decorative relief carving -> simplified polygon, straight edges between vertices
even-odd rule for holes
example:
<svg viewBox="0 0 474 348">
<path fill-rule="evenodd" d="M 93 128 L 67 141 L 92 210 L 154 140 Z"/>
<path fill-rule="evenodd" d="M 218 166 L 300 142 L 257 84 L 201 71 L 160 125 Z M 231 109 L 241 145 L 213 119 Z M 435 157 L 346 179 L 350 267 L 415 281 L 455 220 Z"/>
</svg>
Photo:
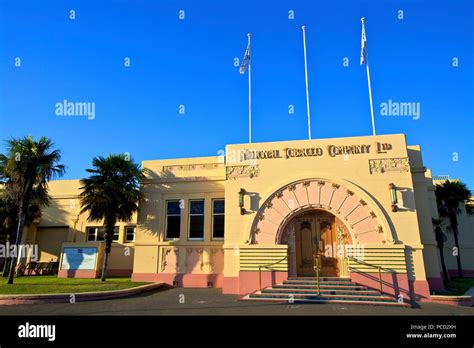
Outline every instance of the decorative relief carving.
<svg viewBox="0 0 474 348">
<path fill-rule="evenodd" d="M 310 185 L 310 181 L 304 181 L 303 183 L 303 187 L 309 187 Z"/>
<path fill-rule="evenodd" d="M 169 253 L 173 251 L 175 253 L 176 261 L 176 269 L 177 271 L 179 266 L 178 253 L 178 249 L 176 248 L 167 248 L 162 250 L 161 261 L 160 269 L 163 273 L 167 265 L 167 261 L 166 260 Z"/>
<path fill-rule="evenodd" d="M 294 184 L 290 185 L 289 184 L 288 188 L 290 192 L 295 191 L 296 187 L 296 185 Z"/>
<path fill-rule="evenodd" d="M 196 250 L 199 255 L 200 261 L 200 270 L 203 271 L 204 269 L 204 260 L 203 256 L 204 254 L 204 250 L 202 249 L 198 249 Z"/>
<path fill-rule="evenodd" d="M 267 209 L 271 209 L 273 207 L 273 203 L 270 201 L 268 202 L 267 202 L 265 206 L 266 206 Z"/>
<path fill-rule="evenodd" d="M 217 253 L 223 253 L 223 250 L 221 249 L 211 249 L 210 252 L 210 256 L 211 256 L 209 261 L 208 264 L 209 273 L 213 273 L 213 272 L 215 269 L 215 262 L 216 264 L 215 258 L 217 257 Z"/>
<path fill-rule="evenodd" d="M 409 160 L 407 157 L 399 158 L 375 159 L 369 159 L 369 166 L 370 174 L 377 173 L 382 173 L 390 171 L 396 171 L 402 173 L 411 171 L 410 170 Z"/>
<path fill-rule="evenodd" d="M 341 224 L 337 224 L 336 228 L 337 230 L 337 240 L 339 245 L 344 245 L 347 238 L 347 234 L 346 233 L 343 225 Z"/>
<path fill-rule="evenodd" d="M 189 258 L 192 254 L 194 252 L 198 253 L 199 257 L 200 267 L 201 271 L 202 271 L 204 267 L 203 256 L 203 251 L 205 251 L 201 248 L 186 248 L 186 252 L 187 256 L 185 262 L 185 266 L 187 269 L 188 265 L 188 256 Z"/>
<path fill-rule="evenodd" d="M 223 166 L 223 164 L 219 163 L 210 163 L 208 164 L 195 164 L 181 165 L 177 165 L 163 166 L 163 171 L 182 171 L 201 170 L 209 170 L 216 169 Z"/>
<path fill-rule="evenodd" d="M 283 193 L 280 191 L 276 193 L 276 197 L 280 199 L 281 198 L 283 197 Z"/>
<path fill-rule="evenodd" d="M 237 165 L 235 166 L 227 166 L 226 169 L 226 178 L 227 180 L 231 179 L 235 179 L 245 177 L 251 178 L 255 177 L 259 175 L 260 170 L 258 165 Z"/>
</svg>

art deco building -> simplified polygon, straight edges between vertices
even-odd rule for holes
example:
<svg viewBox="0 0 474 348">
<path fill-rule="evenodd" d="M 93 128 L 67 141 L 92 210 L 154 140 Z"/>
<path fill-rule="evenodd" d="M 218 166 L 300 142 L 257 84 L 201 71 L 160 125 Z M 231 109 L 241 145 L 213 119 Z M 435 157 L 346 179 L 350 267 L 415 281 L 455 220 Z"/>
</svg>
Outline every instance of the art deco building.
<svg viewBox="0 0 474 348">
<path fill-rule="evenodd" d="M 216 287 L 229 294 L 248 294 L 265 287 L 282 283 L 289 278 L 315 277 L 315 261 L 320 277 L 348 279 L 372 289 L 379 289 L 381 279 L 384 293 L 414 300 L 429 299 L 430 291 L 443 288 L 441 269 L 432 220 L 438 216 L 431 173 L 423 164 L 420 146 L 407 146 L 404 134 L 391 135 L 227 145 L 226 156 L 143 161 L 142 166 L 152 171 L 144 185 L 145 198 L 134 221 L 118 224 L 109 266 L 109 275 L 131 275 L 133 280 L 162 282 L 181 287 Z M 29 230 L 25 242 L 39 244 L 41 261 L 56 260 L 60 262 L 59 276 L 94 277 L 98 275 L 103 235 L 101 224 L 87 222 L 86 214 L 79 214 L 79 180 L 54 181 L 50 185 L 53 203 L 44 213 L 40 222 Z M 460 215 L 462 261 L 466 274 L 474 274 L 474 237 L 472 220 L 465 213 Z M 452 252 L 452 236 L 448 236 L 445 251 L 448 268 L 455 273 L 456 262 Z M 84 251 L 84 264 L 71 268 L 74 256 L 65 251 L 78 249 Z M 87 256 L 87 248 L 97 248 L 98 252 Z"/>
</svg>

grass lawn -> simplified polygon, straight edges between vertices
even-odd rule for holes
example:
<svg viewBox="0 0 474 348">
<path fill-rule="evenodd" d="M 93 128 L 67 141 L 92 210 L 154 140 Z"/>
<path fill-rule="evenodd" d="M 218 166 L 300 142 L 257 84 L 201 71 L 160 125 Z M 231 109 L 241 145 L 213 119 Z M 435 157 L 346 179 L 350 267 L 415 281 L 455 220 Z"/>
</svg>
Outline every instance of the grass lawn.
<svg viewBox="0 0 474 348">
<path fill-rule="evenodd" d="M 463 295 L 469 288 L 474 287 L 474 278 L 452 278 L 449 283 L 445 285 L 445 290 L 447 291 L 436 291 L 435 294 L 438 295 L 447 295 L 456 296 Z"/>
<path fill-rule="evenodd" d="M 0 277 L 0 294 L 40 294 L 63 293 L 75 293 L 96 291 L 119 290 L 148 284 L 144 282 L 131 282 L 130 278 L 108 278 L 105 283 L 98 279 L 57 278 L 55 275 L 49 276 L 27 276 L 15 277 L 13 285 L 7 285 L 7 278 Z"/>
</svg>

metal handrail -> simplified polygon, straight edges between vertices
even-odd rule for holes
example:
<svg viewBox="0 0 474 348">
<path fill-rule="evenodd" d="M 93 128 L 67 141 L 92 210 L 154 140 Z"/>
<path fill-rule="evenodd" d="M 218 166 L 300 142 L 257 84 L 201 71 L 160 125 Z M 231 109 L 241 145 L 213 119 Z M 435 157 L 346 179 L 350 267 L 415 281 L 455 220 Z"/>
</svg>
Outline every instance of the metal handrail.
<svg viewBox="0 0 474 348">
<path fill-rule="evenodd" d="M 319 273 L 322 267 L 321 262 L 321 256 L 323 256 L 319 253 L 315 253 L 313 256 L 313 268 L 316 274 L 317 291 L 318 297 L 320 294 L 320 275 Z"/>
<path fill-rule="evenodd" d="M 376 265 L 368 263 L 352 257 L 346 256 L 346 259 L 351 260 L 359 264 L 366 265 L 370 267 L 378 269 L 378 273 L 379 283 L 380 289 L 379 290 L 382 295 L 383 291 L 383 285 L 381 276 L 381 272 L 382 268 L 380 265 Z"/>
<path fill-rule="evenodd" d="M 274 263 L 269 264 L 261 265 L 258 266 L 259 270 L 259 284 L 260 292 L 262 289 L 262 283 L 261 270 L 262 268 L 271 269 L 270 266 L 272 266 L 278 264 L 282 262 L 289 257 L 288 256 L 288 255 L 282 259 Z"/>
</svg>

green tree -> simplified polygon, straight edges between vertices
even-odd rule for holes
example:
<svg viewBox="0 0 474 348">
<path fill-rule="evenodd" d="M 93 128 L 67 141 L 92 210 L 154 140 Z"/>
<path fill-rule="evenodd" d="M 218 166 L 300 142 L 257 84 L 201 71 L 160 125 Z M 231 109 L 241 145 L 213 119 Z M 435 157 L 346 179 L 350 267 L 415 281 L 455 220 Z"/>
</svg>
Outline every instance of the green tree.
<svg viewBox="0 0 474 348">
<path fill-rule="evenodd" d="M 0 240 L 11 243 L 14 243 L 19 210 L 13 199 L 7 195 L 8 190 L 3 187 L 0 191 Z M 33 221 L 41 217 L 41 210 L 42 206 L 47 206 L 49 203 L 49 197 L 46 197 L 46 203 L 44 199 L 39 199 L 35 198 L 36 194 L 37 193 L 33 192 L 31 202 L 27 210 L 27 214 L 25 220 L 25 226 L 27 227 L 31 225 Z M 4 260 L 2 276 L 8 276 L 8 265 L 10 264 L 8 255 L 5 255 L 5 260 Z"/>
<path fill-rule="evenodd" d="M 446 242 L 447 238 L 445 234 L 443 232 L 441 227 L 443 223 L 443 219 L 436 219 L 432 218 L 432 222 L 434 226 L 435 237 L 437 244 L 438 250 L 439 248 L 440 259 L 442 266 L 443 276 L 443 280 L 445 284 L 449 282 L 449 274 L 448 274 L 445 262 L 444 253 L 444 243 Z"/>
<path fill-rule="evenodd" d="M 103 221 L 104 226 L 105 256 L 103 260 L 101 277 L 102 281 L 106 281 L 107 265 L 113 239 L 115 225 L 117 221 L 130 221 L 133 215 L 138 209 L 138 203 L 143 197 L 141 189 L 141 182 L 145 177 L 139 164 L 134 163 L 132 159 L 124 155 L 117 155 L 111 154 L 107 157 L 95 157 L 92 164 L 94 168 L 85 170 L 91 175 L 81 180 L 81 192 L 80 196 L 81 206 L 81 213 L 89 212 L 88 221 Z"/>
<path fill-rule="evenodd" d="M 448 180 L 441 184 L 437 184 L 435 192 L 438 207 L 439 215 L 443 217 L 448 217 L 450 226 L 453 233 L 454 240 L 457 253 L 456 254 L 458 273 L 458 277 L 462 278 L 463 276 L 459 244 L 459 233 L 457 215 L 461 213 L 459 206 L 470 198 L 471 193 L 465 184 L 459 181 L 450 181 Z"/>
<path fill-rule="evenodd" d="M 0 178 L 12 207 L 17 207 L 18 211 L 15 223 L 16 230 L 15 239 L 16 250 L 18 250 L 22 239 L 23 230 L 27 222 L 28 212 L 33 202 L 40 207 L 48 203 L 49 199 L 48 192 L 48 182 L 52 179 L 63 175 L 65 171 L 64 165 L 59 164 L 61 157 L 60 150 L 54 149 L 54 145 L 50 139 L 42 137 L 36 142 L 31 136 L 20 138 L 12 138 L 6 142 L 7 148 L 6 154 L 0 154 Z M 8 284 L 13 284 L 13 280 L 18 254 L 10 259 L 8 279 Z"/>
</svg>

